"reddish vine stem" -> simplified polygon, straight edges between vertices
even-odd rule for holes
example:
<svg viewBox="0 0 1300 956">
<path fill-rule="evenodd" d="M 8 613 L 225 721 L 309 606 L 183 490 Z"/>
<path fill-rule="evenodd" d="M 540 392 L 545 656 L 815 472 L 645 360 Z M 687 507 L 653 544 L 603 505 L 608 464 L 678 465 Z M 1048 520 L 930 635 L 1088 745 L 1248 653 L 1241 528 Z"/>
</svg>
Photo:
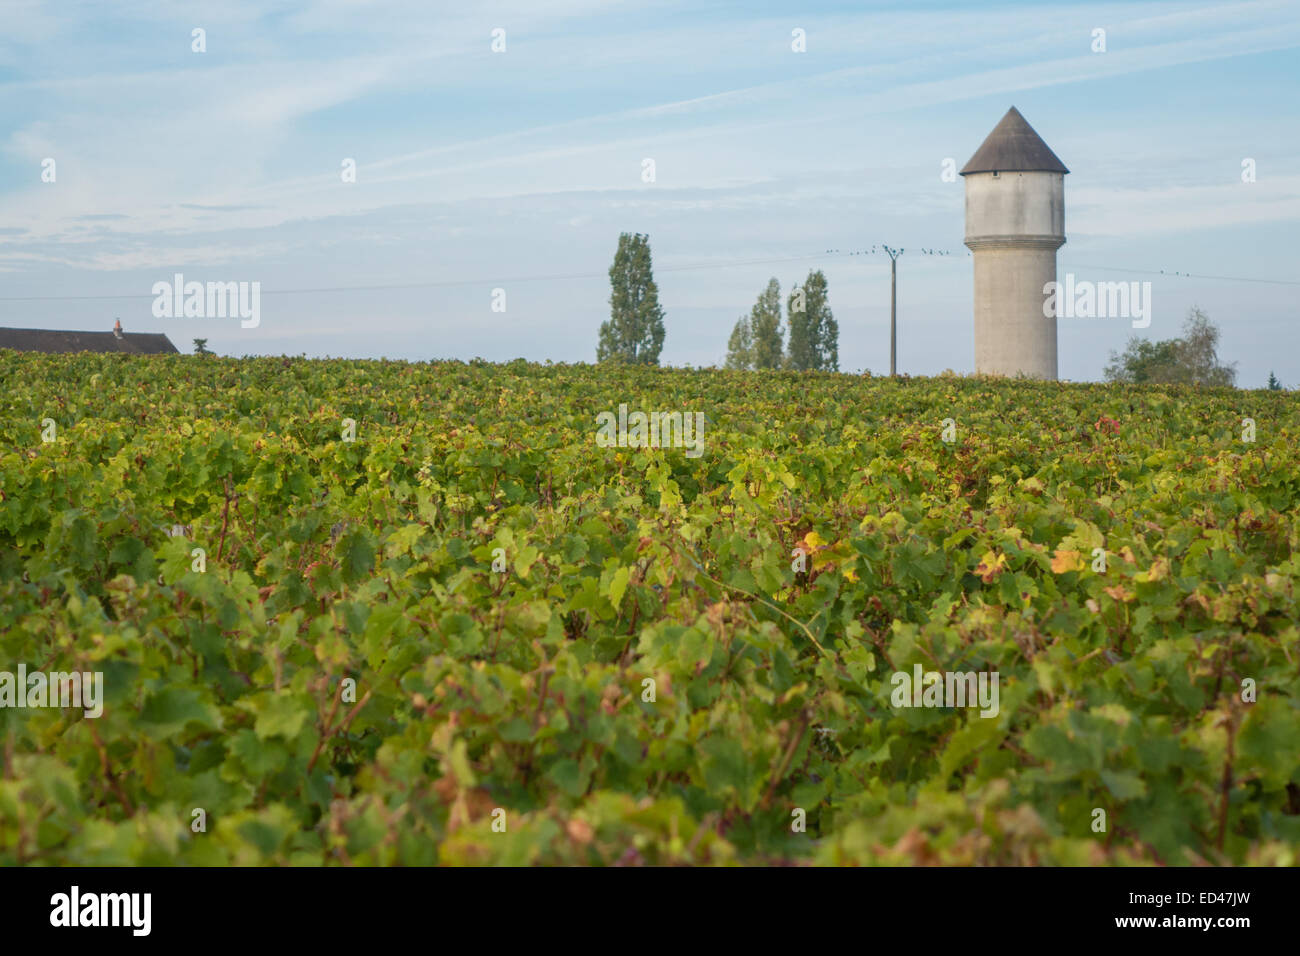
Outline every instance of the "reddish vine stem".
<svg viewBox="0 0 1300 956">
<path fill-rule="evenodd" d="M 1235 735 L 1237 728 L 1234 716 L 1230 713 L 1228 717 L 1227 744 L 1227 750 L 1220 788 L 1220 798 L 1218 812 L 1218 830 L 1216 842 L 1217 850 L 1223 852 L 1228 820 L 1229 799 L 1233 781 L 1233 766 L 1235 755 Z"/>
<path fill-rule="evenodd" d="M 222 522 L 219 545 L 217 555 L 218 562 L 222 560 L 227 531 L 229 513 L 232 495 L 232 490 L 229 477 L 226 478 L 224 491 L 225 499 L 222 516 Z"/>
<path fill-rule="evenodd" d="M 331 726 L 342 695 L 336 696 L 334 704 L 326 721 L 322 735 L 315 748 L 307 766 L 307 772 L 310 773 L 314 766 L 327 739 L 341 732 L 345 732 L 353 720 L 369 700 L 372 692 L 368 690 L 337 726 Z"/>
<path fill-rule="evenodd" d="M 538 705 L 534 721 L 534 732 L 539 728 L 546 698 L 547 696 L 549 675 L 552 669 L 548 666 L 543 669 L 542 674 Z"/>
<path fill-rule="evenodd" d="M 340 692 L 335 695 L 333 703 L 329 712 L 321 726 L 321 735 L 308 763 L 306 772 L 310 773 L 314 766 L 326 741 L 331 734 L 331 727 L 341 701 L 341 687 Z"/>
<path fill-rule="evenodd" d="M 92 739 L 100 756 L 101 769 L 122 806 L 129 817 L 134 815 L 134 811 L 129 800 L 116 776 L 112 773 L 106 748 L 98 734 L 94 724 L 88 722 Z"/>
<path fill-rule="evenodd" d="M 360 700 L 352 709 L 336 729 L 335 732 L 346 732 L 352 721 L 369 700 L 372 692 L 368 689 Z"/>
<path fill-rule="evenodd" d="M 772 777 L 762 803 L 764 809 L 770 806 L 775 790 L 785 775 L 810 723 L 810 714 L 804 710 L 798 730 L 793 734 L 776 774 Z"/>
</svg>

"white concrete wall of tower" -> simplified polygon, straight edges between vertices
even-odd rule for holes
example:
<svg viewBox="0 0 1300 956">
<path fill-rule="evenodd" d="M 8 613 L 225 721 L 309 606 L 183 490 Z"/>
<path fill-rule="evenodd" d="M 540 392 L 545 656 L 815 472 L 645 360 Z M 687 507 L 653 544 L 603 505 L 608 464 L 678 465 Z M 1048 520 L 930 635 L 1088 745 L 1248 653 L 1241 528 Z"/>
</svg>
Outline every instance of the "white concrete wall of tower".
<svg viewBox="0 0 1300 956">
<path fill-rule="evenodd" d="M 975 367 L 977 373 L 1013 377 L 1017 375 L 1050 380 L 1058 379 L 1057 318 L 1043 315 L 1044 285 L 1056 279 L 1056 246 L 1009 245 L 979 245 L 974 254 L 974 321 Z"/>
<path fill-rule="evenodd" d="M 1054 381 L 1058 376 L 1057 319 L 1043 314 L 1045 284 L 1056 281 L 1056 250 L 1065 242 L 1064 223 L 1063 173 L 1035 171 L 1025 172 L 974 173 L 966 175 L 966 245 L 973 250 L 975 367 L 977 373 L 1010 376 L 1021 375 Z"/>
<path fill-rule="evenodd" d="M 967 241 L 987 236 L 1056 236 L 1064 243 L 1064 174 L 1057 172 L 1036 171 L 1032 172 L 986 172 L 965 174 L 965 216 Z"/>
</svg>

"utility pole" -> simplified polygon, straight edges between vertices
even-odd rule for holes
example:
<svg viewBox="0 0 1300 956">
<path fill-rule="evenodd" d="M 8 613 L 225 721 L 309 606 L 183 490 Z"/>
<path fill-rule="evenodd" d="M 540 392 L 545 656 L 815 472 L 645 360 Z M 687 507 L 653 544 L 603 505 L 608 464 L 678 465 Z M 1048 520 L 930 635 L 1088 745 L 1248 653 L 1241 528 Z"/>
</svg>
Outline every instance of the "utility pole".
<svg viewBox="0 0 1300 956">
<path fill-rule="evenodd" d="M 891 257 L 891 313 L 890 336 L 890 377 L 896 377 L 896 259 L 906 250 L 901 248 L 896 250 L 882 244 L 883 249 Z"/>
</svg>

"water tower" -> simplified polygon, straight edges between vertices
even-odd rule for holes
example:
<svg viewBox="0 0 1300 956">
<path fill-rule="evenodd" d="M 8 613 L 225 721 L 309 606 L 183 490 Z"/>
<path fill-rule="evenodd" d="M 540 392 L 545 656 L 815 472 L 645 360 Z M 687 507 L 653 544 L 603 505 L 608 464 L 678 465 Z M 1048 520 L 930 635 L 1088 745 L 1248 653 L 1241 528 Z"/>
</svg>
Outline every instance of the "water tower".
<svg viewBox="0 0 1300 956">
<path fill-rule="evenodd" d="M 977 373 L 1056 380 L 1058 376 L 1057 318 L 1044 316 L 1045 284 L 1056 281 L 1056 250 L 1065 242 L 1063 178 L 1069 171 L 1013 106 L 960 172 L 965 179 L 966 245 L 973 251 L 975 369 Z"/>
</svg>

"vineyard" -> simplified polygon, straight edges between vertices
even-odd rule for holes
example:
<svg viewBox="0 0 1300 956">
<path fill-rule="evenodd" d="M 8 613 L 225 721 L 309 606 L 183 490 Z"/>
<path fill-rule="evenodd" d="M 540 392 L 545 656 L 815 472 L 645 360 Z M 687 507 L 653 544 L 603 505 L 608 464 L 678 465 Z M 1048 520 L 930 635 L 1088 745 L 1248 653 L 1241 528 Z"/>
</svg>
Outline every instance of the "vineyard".
<svg viewBox="0 0 1300 956">
<path fill-rule="evenodd" d="M 1285 392 L 649 368 L 0 352 L 0 671 L 102 673 L 102 713 L 0 695 L 0 864 L 373 865 L 484 864 L 1297 864 L 1300 841 L 1300 558 L 1300 406 Z M 698 450 L 597 444 L 597 416 L 621 409 L 702 415 Z M 994 674 L 997 708 L 949 706 L 897 694 L 895 674 Z"/>
</svg>

